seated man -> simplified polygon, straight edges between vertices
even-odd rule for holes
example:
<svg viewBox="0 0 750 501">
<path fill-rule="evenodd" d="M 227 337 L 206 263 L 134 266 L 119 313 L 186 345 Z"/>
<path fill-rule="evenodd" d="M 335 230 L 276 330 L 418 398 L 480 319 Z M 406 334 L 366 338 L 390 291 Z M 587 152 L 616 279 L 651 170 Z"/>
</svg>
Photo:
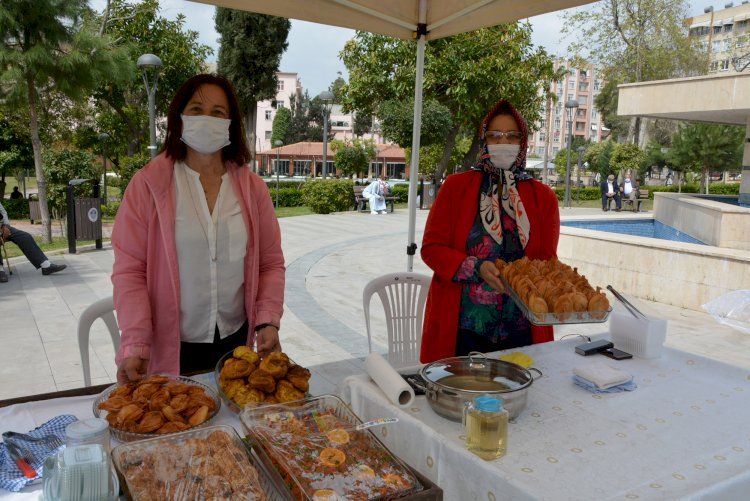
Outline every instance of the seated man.
<svg viewBox="0 0 750 501">
<path fill-rule="evenodd" d="M 24 198 L 22 193 L 20 192 L 18 187 L 17 186 L 13 188 L 13 190 L 10 195 L 10 199 L 22 199 Z"/>
<path fill-rule="evenodd" d="M 365 188 L 362 192 L 362 196 L 368 199 L 369 205 L 370 203 L 371 214 L 386 214 L 386 207 L 385 196 L 389 194 L 390 188 L 386 181 L 387 177 L 383 174 L 380 179 L 376 179 Z"/>
<path fill-rule="evenodd" d="M 0 202 L 0 237 L 6 242 L 10 241 L 14 243 L 19 247 L 30 262 L 38 269 L 41 267 L 43 275 L 49 275 L 65 269 L 67 265 L 58 265 L 50 262 L 29 233 L 11 227 L 7 213 Z M 8 281 L 8 277 L 3 267 L 1 258 L 0 260 L 0 283 Z"/>
<path fill-rule="evenodd" d="M 622 195 L 623 199 L 628 200 L 633 204 L 637 198 L 639 186 L 637 182 L 632 182 L 630 174 L 626 174 L 623 181 L 623 185 L 619 188 Z"/>
<path fill-rule="evenodd" d="M 604 212 L 609 210 L 608 206 L 610 200 L 614 199 L 616 206 L 616 211 L 621 211 L 621 199 L 619 193 L 619 188 L 615 179 L 614 175 L 610 174 L 605 181 L 602 182 L 600 187 L 602 196 L 602 208 Z"/>
</svg>

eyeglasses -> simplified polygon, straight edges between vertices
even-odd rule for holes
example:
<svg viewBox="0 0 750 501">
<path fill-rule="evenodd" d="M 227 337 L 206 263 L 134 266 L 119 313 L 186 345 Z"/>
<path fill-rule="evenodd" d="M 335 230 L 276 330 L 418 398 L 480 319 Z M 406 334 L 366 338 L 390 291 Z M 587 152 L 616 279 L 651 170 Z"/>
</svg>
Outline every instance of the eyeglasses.
<svg viewBox="0 0 750 501">
<path fill-rule="evenodd" d="M 490 142 L 498 142 L 504 137 L 511 141 L 520 141 L 523 135 L 520 131 L 498 131 L 490 130 L 485 132 L 485 141 Z"/>
</svg>

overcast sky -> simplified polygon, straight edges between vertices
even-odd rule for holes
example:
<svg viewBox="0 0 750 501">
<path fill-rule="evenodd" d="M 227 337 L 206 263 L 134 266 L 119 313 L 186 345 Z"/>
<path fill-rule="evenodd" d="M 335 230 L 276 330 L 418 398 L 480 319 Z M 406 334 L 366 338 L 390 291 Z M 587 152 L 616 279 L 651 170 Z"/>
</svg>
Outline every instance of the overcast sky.
<svg viewBox="0 0 750 501">
<path fill-rule="evenodd" d="M 346 70 L 338 55 L 347 40 L 354 36 L 355 31 L 301 21 L 292 20 L 292 27 L 288 40 L 288 48 L 282 57 L 280 71 L 297 72 L 304 88 L 313 96 L 328 88 L 331 82 L 335 80 L 339 71 L 347 78 Z M 180 13 L 185 14 L 187 27 L 200 33 L 200 42 L 214 48 L 214 54 L 211 60 L 215 60 L 218 53 L 218 35 L 214 28 L 214 6 L 182 0 L 160 0 L 163 16 L 173 18 Z M 564 56 L 568 44 L 573 40 L 561 40 L 560 29 L 562 23 L 560 13 L 551 13 L 530 19 L 534 30 L 532 40 L 534 44 L 544 46 L 550 54 Z M 716 10 L 722 10 L 724 3 L 712 3 L 707 0 L 691 0 L 691 15 L 702 14 L 704 7 L 713 5 Z M 101 11 L 106 3 L 104 0 L 90 0 L 90 5 L 95 9 Z"/>
</svg>

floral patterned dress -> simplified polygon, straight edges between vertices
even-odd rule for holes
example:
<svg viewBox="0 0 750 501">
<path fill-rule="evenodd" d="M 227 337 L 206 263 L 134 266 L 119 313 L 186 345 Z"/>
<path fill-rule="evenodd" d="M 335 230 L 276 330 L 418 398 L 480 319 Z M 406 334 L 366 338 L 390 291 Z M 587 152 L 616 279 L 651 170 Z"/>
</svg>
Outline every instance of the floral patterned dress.
<svg viewBox="0 0 750 501">
<path fill-rule="evenodd" d="M 479 275 L 480 265 L 487 260 L 494 261 L 499 258 L 508 262 L 520 259 L 525 255 L 519 238 L 515 220 L 502 210 L 503 243 L 499 244 L 489 235 L 481 221 L 481 212 L 477 212 L 477 216 L 467 239 L 467 257 L 453 278 L 454 282 L 463 283 L 459 320 L 459 331 L 470 331 L 494 344 L 497 350 L 523 346 L 531 344 L 531 325 L 510 297 L 506 294 L 500 294 L 489 286 Z M 491 175 L 485 174 L 480 192 L 486 191 L 491 181 Z"/>
</svg>

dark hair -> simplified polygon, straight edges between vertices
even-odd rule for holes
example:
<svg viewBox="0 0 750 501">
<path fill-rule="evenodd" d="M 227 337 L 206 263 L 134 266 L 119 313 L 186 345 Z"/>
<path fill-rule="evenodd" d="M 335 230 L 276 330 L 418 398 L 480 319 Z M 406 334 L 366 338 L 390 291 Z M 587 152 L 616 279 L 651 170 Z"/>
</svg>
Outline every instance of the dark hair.
<svg viewBox="0 0 750 501">
<path fill-rule="evenodd" d="M 231 143 L 222 149 L 222 160 L 234 162 L 239 165 L 244 165 L 249 161 L 250 153 L 246 142 L 238 100 L 232 85 L 225 77 L 214 74 L 198 74 L 187 80 L 180 86 L 170 104 L 167 119 L 167 131 L 162 151 L 166 152 L 167 156 L 175 160 L 184 160 L 187 155 L 187 146 L 181 141 L 182 131 L 182 123 L 181 114 L 193 96 L 202 85 L 216 85 L 223 89 L 227 98 L 231 123 L 229 129 L 229 138 Z"/>
</svg>

